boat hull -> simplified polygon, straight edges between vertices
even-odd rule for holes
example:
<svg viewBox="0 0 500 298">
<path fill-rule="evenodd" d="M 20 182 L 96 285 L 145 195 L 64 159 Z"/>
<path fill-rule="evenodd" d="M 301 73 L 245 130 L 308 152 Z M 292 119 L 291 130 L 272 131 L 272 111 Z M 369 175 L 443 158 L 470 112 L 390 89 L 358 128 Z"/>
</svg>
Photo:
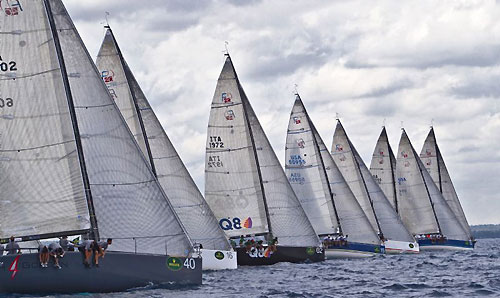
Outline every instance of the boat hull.
<svg viewBox="0 0 500 298">
<path fill-rule="evenodd" d="M 325 260 L 325 253 L 321 247 L 299 247 L 279 246 L 278 244 L 276 251 L 266 257 L 264 252 L 247 252 L 246 247 L 239 247 L 235 249 L 237 253 L 238 265 L 258 266 L 263 265 L 270 265 L 282 262 L 300 263 L 305 262 L 320 262 Z"/>
<path fill-rule="evenodd" d="M 465 251 L 474 249 L 476 241 L 472 241 L 456 240 L 448 239 L 439 241 L 439 240 L 422 239 L 417 241 L 420 246 L 420 250 L 453 250 L 457 251 L 463 250 Z"/>
<path fill-rule="evenodd" d="M 387 240 L 385 241 L 384 242 L 385 250 L 386 254 L 393 254 L 414 253 L 419 253 L 419 250 L 420 251 L 418 242 L 411 242 L 399 241 L 391 240 Z"/>
<path fill-rule="evenodd" d="M 337 246 L 331 245 L 327 247 L 325 251 L 325 255 L 327 259 L 346 258 L 361 258 L 372 257 L 380 253 L 384 253 L 384 246 L 371 244 L 359 243 L 347 242 L 346 244 Z"/>
<path fill-rule="evenodd" d="M 18 255 L 9 255 L 0 257 L 0 293 L 44 294 L 49 293 L 116 292 L 144 286 L 169 284 L 180 285 L 202 285 L 202 260 L 198 258 L 188 258 L 186 263 L 186 257 L 173 257 L 157 255 L 147 255 L 112 252 L 108 252 L 105 257 L 99 260 L 99 267 L 92 265 L 88 268 L 83 265 L 83 255 L 79 252 L 68 252 L 60 261 L 61 270 L 54 268 L 51 260 L 48 268 L 42 268 L 39 263 L 38 253 L 34 253 Z"/>
<path fill-rule="evenodd" d="M 203 270 L 220 270 L 233 269 L 237 269 L 237 253 L 234 251 L 214 250 L 204 249 L 200 249 L 200 257 L 202 257 L 202 266 Z"/>
</svg>

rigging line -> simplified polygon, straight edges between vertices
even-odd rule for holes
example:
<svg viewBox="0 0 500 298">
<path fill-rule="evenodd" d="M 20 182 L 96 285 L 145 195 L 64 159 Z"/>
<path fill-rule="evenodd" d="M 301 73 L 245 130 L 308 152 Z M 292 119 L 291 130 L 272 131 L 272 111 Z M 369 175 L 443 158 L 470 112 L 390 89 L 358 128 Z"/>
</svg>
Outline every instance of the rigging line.
<svg viewBox="0 0 500 298">
<path fill-rule="evenodd" d="M 40 75 L 56 71 L 60 71 L 60 68 L 55 68 L 57 69 L 52 69 L 43 71 L 41 72 L 29 74 L 25 74 L 20 76 L 16 74 L 15 76 L 1 75 L 8 78 L 4 78 L 0 79 L 0 81 L 3 80 L 21 79 L 34 77 Z"/>
<path fill-rule="evenodd" d="M 146 180 L 144 181 L 133 182 L 115 183 L 92 183 L 89 185 L 102 186 L 122 186 L 137 185 L 151 183 L 155 182 L 155 180 Z"/>
<path fill-rule="evenodd" d="M 237 151 L 244 150 L 252 147 L 250 146 L 244 146 L 246 147 L 242 147 L 231 149 L 232 148 L 225 149 L 209 148 L 211 149 L 207 148 L 207 153 L 217 153 L 226 152 Z"/>
</svg>

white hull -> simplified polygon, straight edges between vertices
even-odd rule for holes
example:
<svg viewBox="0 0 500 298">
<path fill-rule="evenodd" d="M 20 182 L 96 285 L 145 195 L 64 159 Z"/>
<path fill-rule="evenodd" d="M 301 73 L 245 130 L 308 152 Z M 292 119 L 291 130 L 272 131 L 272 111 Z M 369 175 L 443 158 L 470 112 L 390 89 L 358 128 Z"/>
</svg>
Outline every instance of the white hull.
<svg viewBox="0 0 500 298">
<path fill-rule="evenodd" d="M 423 246 L 420 246 L 420 250 L 425 251 L 441 250 L 460 251 L 471 251 L 474 249 L 472 248 L 466 247 L 462 247 L 446 245 L 427 245 Z"/>
<path fill-rule="evenodd" d="M 387 254 L 394 254 L 413 253 L 419 253 L 420 249 L 419 244 L 416 242 L 406 242 L 402 241 L 387 240 L 384 242 L 385 248 L 386 255 Z"/>
<path fill-rule="evenodd" d="M 200 255 L 202 258 L 202 270 L 220 270 L 233 269 L 237 269 L 237 255 L 235 251 L 214 250 L 206 249 L 200 249 Z"/>
<path fill-rule="evenodd" d="M 325 251 L 325 255 L 326 259 L 347 258 L 364 258 L 371 257 L 375 256 L 376 253 L 369 252 L 363 251 L 350 250 L 342 249 L 326 249 Z"/>
</svg>

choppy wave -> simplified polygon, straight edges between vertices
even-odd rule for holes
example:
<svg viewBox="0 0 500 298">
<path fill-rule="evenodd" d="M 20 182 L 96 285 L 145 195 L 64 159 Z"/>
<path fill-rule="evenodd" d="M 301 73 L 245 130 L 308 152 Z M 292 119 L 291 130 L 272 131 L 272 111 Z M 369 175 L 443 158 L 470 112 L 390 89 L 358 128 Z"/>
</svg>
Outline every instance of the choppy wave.
<svg viewBox="0 0 500 298">
<path fill-rule="evenodd" d="M 321 263 L 309 264 L 295 264 L 285 263 L 262 267 L 242 267 L 237 270 L 204 273 L 203 285 L 195 288 L 169 289 L 142 289 L 130 292 L 101 295 L 88 295 L 94 297 L 204 297 L 339 297 L 343 296 L 356 297 L 485 297 L 500 297 L 500 263 L 497 259 L 500 254 L 499 239 L 483 239 L 478 242 L 475 250 L 468 252 L 441 251 L 437 252 L 423 252 L 417 255 L 383 255 L 368 259 L 348 260 L 329 260 Z"/>
</svg>

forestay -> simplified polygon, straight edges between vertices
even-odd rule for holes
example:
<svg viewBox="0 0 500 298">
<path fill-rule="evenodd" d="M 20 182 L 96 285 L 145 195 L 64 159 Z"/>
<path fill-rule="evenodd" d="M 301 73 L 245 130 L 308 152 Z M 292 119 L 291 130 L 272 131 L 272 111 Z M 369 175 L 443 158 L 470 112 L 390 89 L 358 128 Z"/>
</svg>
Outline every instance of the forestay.
<svg viewBox="0 0 500 298">
<path fill-rule="evenodd" d="M 472 236 L 471 230 L 466 218 L 450 176 L 439 148 L 437 144 L 433 127 L 432 126 L 421 150 L 420 157 L 425 167 L 442 194 L 447 203 L 459 221 L 463 228 L 467 233 L 468 237 L 471 238 Z"/>
<path fill-rule="evenodd" d="M 426 171 L 422 162 L 416 153 L 405 131 L 403 130 L 400 142 L 397 158 L 396 174 L 397 180 L 398 202 L 401 218 L 411 232 L 415 234 L 440 233 L 450 239 L 461 240 L 468 240 L 467 235 L 444 199 L 438 188 L 432 180 L 430 174 Z"/>
<path fill-rule="evenodd" d="M 348 236 L 349 241 L 356 242 L 378 244 L 379 240 L 375 231 L 370 224 L 362 209 L 343 178 L 309 116 L 299 96 L 297 96 L 290 118 L 287 139 L 286 151 L 287 173 L 292 186 L 300 199 L 304 197 L 308 199 L 303 206 L 318 234 L 337 233 Z M 311 219 L 317 213 L 321 214 L 327 210 L 332 228 L 328 229 Z M 313 196 L 308 187 L 309 181 L 318 177 L 317 172 L 321 178 L 321 187 L 326 193 L 315 191 Z M 314 149 L 314 153 L 306 152 L 305 148 Z M 316 164 L 316 167 L 307 167 L 311 164 Z M 306 162 L 298 162 L 294 160 L 303 160 Z M 315 169 L 312 172 L 306 169 Z M 319 232 L 324 229 L 325 233 Z"/>
<path fill-rule="evenodd" d="M 270 232 L 272 236 L 279 238 L 280 245 L 293 246 L 317 246 L 319 241 L 307 217 L 290 185 L 278 160 L 240 84 L 229 56 L 228 55 L 219 79 L 212 104 L 207 139 L 206 174 L 206 198 L 219 219 L 226 218 L 233 221 L 230 230 L 226 221 L 226 232 L 231 236 Z M 211 160 L 221 163 L 219 167 L 212 167 L 208 164 Z M 234 225 L 234 220 L 236 216 L 241 221 L 241 225 Z M 257 216 L 257 221 L 251 216 Z M 255 229 L 253 223 L 257 223 Z"/>
<path fill-rule="evenodd" d="M 124 101 L 128 104 L 123 108 L 118 104 L 123 116 L 130 115 L 128 123 L 132 131 L 136 130 L 141 136 L 135 138 L 143 149 L 146 157 L 151 156 L 158 180 L 193 242 L 202 244 L 205 249 L 229 250 L 230 246 L 214 215 L 208 206 L 155 114 L 120 51 L 111 29 L 108 28 L 97 59 L 97 65 L 110 92 L 114 96 L 115 102 Z M 118 83 L 114 78 L 125 78 L 125 83 Z M 125 100 L 121 99 L 121 94 L 125 95 Z M 142 134 L 141 123 L 144 129 L 144 135 Z M 112 78 L 104 76 L 112 74 Z M 128 92 L 122 90 L 122 85 Z M 115 85 L 109 84 L 113 82 L 117 83 Z M 148 143 L 146 147 L 145 139 Z M 134 126 L 137 122 L 138 127 Z"/>
<path fill-rule="evenodd" d="M 1 1 L 0 18 L 0 212 L 0 238 L 29 236 L 58 235 L 85 232 L 90 228 L 89 215 L 77 150 L 75 137 L 58 61 L 49 25 L 42 0 L 21 1 Z"/>
<path fill-rule="evenodd" d="M 101 238 L 113 238 L 113 245 L 110 249 L 129 252 L 181 255 L 186 255 L 191 248 L 191 243 L 171 206 L 132 135 L 100 76 L 64 7 L 60 0 L 50 0 L 58 31 L 63 55 L 66 63 L 70 86 L 76 110 L 94 204 L 99 231 Z"/>
<path fill-rule="evenodd" d="M 385 239 L 411 242 L 415 241 L 413 237 L 403 224 L 395 211 L 377 183 L 372 176 L 361 157 L 347 136 L 339 120 L 337 127 L 340 127 L 340 135 L 334 134 L 334 144 L 347 144 L 348 148 L 345 154 L 355 162 L 350 166 L 361 179 L 360 197 L 356 197 L 359 201 L 361 197 L 362 202 L 368 202 L 368 207 L 364 211 L 373 215 L 377 222 L 377 226 L 372 227 L 379 228 L 379 232 L 383 235 Z M 356 187 L 360 184 L 355 182 L 354 186 Z M 345 140 L 341 139 L 341 136 L 345 136 Z"/>
<path fill-rule="evenodd" d="M 395 172 L 396 168 L 396 159 L 389 143 L 385 127 L 384 127 L 380 135 L 373 153 L 370 167 L 370 171 L 373 177 L 394 209 L 398 212 L 396 196 Z"/>
</svg>

